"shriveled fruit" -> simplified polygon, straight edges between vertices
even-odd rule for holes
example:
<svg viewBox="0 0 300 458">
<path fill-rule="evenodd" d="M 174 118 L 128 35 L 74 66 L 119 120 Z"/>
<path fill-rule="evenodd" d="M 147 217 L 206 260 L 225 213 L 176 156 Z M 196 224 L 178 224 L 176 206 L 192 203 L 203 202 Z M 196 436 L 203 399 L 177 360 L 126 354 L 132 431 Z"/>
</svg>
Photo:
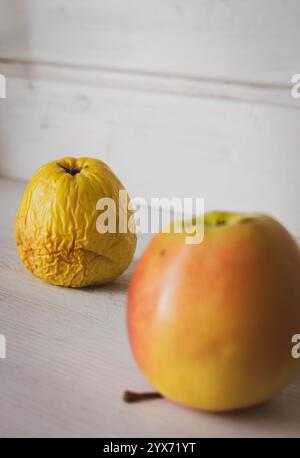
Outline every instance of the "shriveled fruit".
<svg viewBox="0 0 300 458">
<path fill-rule="evenodd" d="M 29 183 L 25 192 L 17 215 L 15 227 L 15 235 L 19 256 L 27 268 L 33 273 L 44 280 L 52 284 L 76 287 L 106 283 L 112 280 L 122 273 L 129 265 L 134 255 L 136 244 L 136 234 L 129 231 L 125 233 L 115 232 L 99 233 L 96 224 L 99 212 L 96 208 L 98 200 L 102 198 L 112 198 L 116 205 L 116 218 L 118 224 L 119 214 L 119 191 L 124 189 L 123 185 L 108 166 L 98 159 L 82 158 L 78 159 L 67 157 L 44 165 L 36 172 Z M 128 210 L 127 215 L 127 220 L 133 215 Z M 122 212 L 127 210 L 121 207 Z"/>
</svg>

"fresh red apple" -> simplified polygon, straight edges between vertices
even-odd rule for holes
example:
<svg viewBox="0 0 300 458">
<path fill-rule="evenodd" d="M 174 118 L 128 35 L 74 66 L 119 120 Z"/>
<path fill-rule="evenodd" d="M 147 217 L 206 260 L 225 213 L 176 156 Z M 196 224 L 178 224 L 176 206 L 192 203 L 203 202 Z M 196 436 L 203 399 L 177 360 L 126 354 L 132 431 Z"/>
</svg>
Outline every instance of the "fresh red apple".
<svg viewBox="0 0 300 458">
<path fill-rule="evenodd" d="M 240 214 L 213 212 L 205 215 L 205 240 L 199 245 L 186 245 L 186 234 L 173 233 L 169 234 L 161 233 L 154 237 L 138 264 L 130 284 L 128 302 L 128 328 L 130 341 L 135 358 L 145 376 L 158 392 L 168 398 L 186 406 L 212 411 L 225 411 L 254 405 L 267 400 L 289 383 L 300 371 L 300 360 L 292 357 L 292 336 L 300 332 L 300 253 L 298 245 L 284 227 L 269 216 L 258 214 Z"/>
</svg>

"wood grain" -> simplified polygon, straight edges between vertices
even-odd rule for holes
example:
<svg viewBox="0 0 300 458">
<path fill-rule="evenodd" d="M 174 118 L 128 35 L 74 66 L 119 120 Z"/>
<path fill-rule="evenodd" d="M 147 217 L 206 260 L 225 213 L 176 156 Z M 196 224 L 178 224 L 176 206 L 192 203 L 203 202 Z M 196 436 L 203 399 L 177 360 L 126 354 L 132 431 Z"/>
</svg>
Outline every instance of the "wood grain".
<svg viewBox="0 0 300 458">
<path fill-rule="evenodd" d="M 76 64 L 99 68 L 108 68 L 152 73 L 206 78 L 210 79 L 263 83 L 288 86 L 292 75 L 298 72 L 296 58 L 300 43 L 298 20 L 300 12 L 300 3 L 296 0 L 249 1 L 229 0 L 225 1 L 213 0 L 122 0 L 88 0 L 82 0 L 0 0 L 0 57 L 63 64 Z"/>
<path fill-rule="evenodd" d="M 158 74 L 128 70 L 97 68 L 76 64 L 60 64 L 56 63 L 4 58 L 0 56 L 0 67 L 2 74 L 9 78 L 21 78 L 46 81 L 58 81 L 62 83 L 79 84 L 104 87 L 114 89 L 120 89 L 165 95 L 163 94 L 211 99 L 217 99 L 224 102 L 229 101 L 234 101 L 242 103 L 270 105 L 277 107 L 289 107 L 299 110 L 300 106 L 297 100 L 293 98 L 291 94 L 292 84 L 278 85 L 259 82 L 255 83 L 239 81 L 221 80 L 210 78 L 201 77 L 196 78 L 173 74 Z"/>
<path fill-rule="evenodd" d="M 295 61 L 300 42 L 298 23 L 300 4 L 296 0 L 264 2 L 258 0 L 242 3 L 237 0 L 175 0 L 155 1 L 115 0 L 108 2 L 100 0 L 56 0 L 0 0 L 0 70 L 7 78 L 7 100 L 0 100 L 0 175 L 28 180 L 39 164 L 66 155 L 89 155 L 103 158 L 113 167 L 133 194 L 151 198 L 154 188 L 157 196 L 205 197 L 207 209 L 258 210 L 273 213 L 294 233 L 300 232 L 299 214 L 295 211 L 300 190 L 299 175 L 299 148 L 298 122 L 300 102 L 291 97 L 291 76 L 298 71 Z"/>
<path fill-rule="evenodd" d="M 24 187 L 23 183 L 1 179 L 0 184 L 0 201 L 2 216 L 0 222 L 0 332 L 7 337 L 7 360 L 0 360 L 0 437 L 60 437 L 71 436 L 98 437 L 141 437 L 264 436 L 300 436 L 300 379 L 272 401 L 257 408 L 231 414 L 215 415 L 191 411 L 164 400 L 156 400 L 138 404 L 123 404 L 122 397 L 124 390 L 146 391 L 150 389 L 137 368 L 131 356 L 126 334 L 125 319 L 126 293 L 131 271 L 135 265 L 117 281 L 106 287 L 74 290 L 51 286 L 39 280 L 26 271 L 17 257 L 13 236 L 13 224 L 16 212 Z"/>
<path fill-rule="evenodd" d="M 281 220 L 294 234 L 300 234 L 299 205 L 299 101 L 291 98 L 291 76 L 300 70 L 294 66 L 300 43 L 298 22 L 300 3 L 296 0 L 264 2 L 254 0 L 250 2 L 206 0 L 122 0 L 89 0 L 0 0 L 0 72 L 7 77 L 7 99 L 0 99 L 0 175 L 28 179 L 40 164 L 65 155 L 100 157 L 109 163 L 135 197 L 205 197 L 206 209 L 225 208 L 237 210 L 269 212 Z M 300 381 L 293 384 L 271 402 L 259 408 L 229 415 L 210 415 L 186 410 L 164 400 L 127 406 L 122 400 L 123 390 L 146 391 L 151 390 L 135 366 L 127 341 L 125 322 L 126 293 L 133 265 L 122 277 L 109 286 L 76 291 L 47 285 L 26 272 L 18 259 L 13 238 L 13 220 L 25 184 L 16 181 L 0 180 L 0 332 L 7 337 L 7 360 L 0 360 L 0 436 L 126 436 L 188 437 L 205 436 L 299 436 L 300 412 Z M 147 238 L 140 238 L 137 255 L 141 254 Z"/>
<path fill-rule="evenodd" d="M 105 81 L 102 73 L 70 68 L 61 67 L 2 64 L 0 72 L 8 73 L 7 90 L 8 98 L 0 101 L 0 173 L 5 176 L 29 179 L 35 170 L 43 163 L 67 155 L 99 157 L 108 162 L 128 188 L 132 195 L 144 197 L 204 197 L 207 209 L 222 208 L 236 210 L 268 212 L 282 220 L 293 233 L 300 232 L 299 214 L 295 210 L 298 206 L 300 164 L 299 160 L 300 140 L 298 133 L 299 101 L 295 101 L 295 108 L 285 102 L 291 98 L 290 91 L 282 92 L 276 105 L 276 95 L 262 103 L 256 100 L 258 93 L 253 94 L 244 88 L 249 100 L 240 101 L 229 97 L 215 96 L 190 94 L 176 95 L 174 91 L 168 94 L 169 82 L 148 80 L 119 78 L 113 86 L 112 74 L 108 74 Z M 184 81 L 178 82 L 184 90 L 189 90 Z M 135 84 L 140 85 L 140 90 L 136 90 Z"/>
</svg>

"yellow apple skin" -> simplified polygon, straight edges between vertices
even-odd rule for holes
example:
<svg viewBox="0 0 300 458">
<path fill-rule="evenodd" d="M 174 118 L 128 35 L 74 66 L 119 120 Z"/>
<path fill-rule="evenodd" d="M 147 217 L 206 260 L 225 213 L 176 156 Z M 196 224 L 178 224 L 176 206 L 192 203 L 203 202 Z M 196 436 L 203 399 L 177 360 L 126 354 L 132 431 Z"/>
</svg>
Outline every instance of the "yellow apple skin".
<svg viewBox="0 0 300 458">
<path fill-rule="evenodd" d="M 46 164 L 36 171 L 29 183 L 23 196 L 17 215 L 15 225 L 15 236 L 18 253 L 23 263 L 34 275 L 51 284 L 75 288 L 108 283 L 118 277 L 130 264 L 134 255 L 136 244 L 136 234 L 130 231 L 123 233 L 119 231 L 100 233 L 97 228 L 98 211 L 96 206 L 100 198 L 111 198 L 116 206 L 116 217 L 119 222 L 119 192 L 126 189 L 114 173 L 103 161 L 85 157 L 81 158 L 65 157 Z M 121 211 L 125 213 L 128 222 L 133 212 L 122 205 Z"/>
<path fill-rule="evenodd" d="M 258 404 L 272 397 L 300 373 L 300 359 L 296 360 L 291 355 L 293 335 L 300 332 L 300 254 L 298 245 L 284 227 L 269 216 L 258 214 L 238 214 L 214 212 L 205 215 L 205 239 L 200 245 L 186 245 L 184 234 L 158 234 L 151 242 L 138 264 L 131 281 L 129 292 L 127 317 L 130 342 L 137 362 L 149 382 L 164 396 L 185 406 L 216 412 L 238 409 Z"/>
</svg>

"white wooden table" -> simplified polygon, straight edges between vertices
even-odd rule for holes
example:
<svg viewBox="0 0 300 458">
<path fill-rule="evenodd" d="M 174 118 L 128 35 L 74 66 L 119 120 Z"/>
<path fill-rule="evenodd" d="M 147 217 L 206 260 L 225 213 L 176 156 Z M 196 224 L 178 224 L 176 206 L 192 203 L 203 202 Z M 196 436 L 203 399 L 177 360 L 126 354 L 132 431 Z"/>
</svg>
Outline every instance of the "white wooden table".
<svg viewBox="0 0 300 458">
<path fill-rule="evenodd" d="M 27 272 L 17 257 L 13 235 L 13 225 L 16 212 L 25 184 L 1 179 L 0 186 L 1 219 L 0 228 L 0 334 L 5 334 L 7 341 L 7 359 L 0 359 L 0 436 L 20 436 L 25 437 L 52 436 L 157 437 L 245 436 L 300 436 L 300 380 L 290 386 L 273 400 L 259 407 L 236 413 L 217 415 L 187 410 L 166 400 L 158 400 L 135 404 L 123 404 L 122 397 L 124 389 L 141 390 L 150 388 L 135 365 L 128 345 L 125 322 L 126 292 L 132 268 L 113 284 L 105 287 L 74 290 L 48 285 Z"/>
</svg>

